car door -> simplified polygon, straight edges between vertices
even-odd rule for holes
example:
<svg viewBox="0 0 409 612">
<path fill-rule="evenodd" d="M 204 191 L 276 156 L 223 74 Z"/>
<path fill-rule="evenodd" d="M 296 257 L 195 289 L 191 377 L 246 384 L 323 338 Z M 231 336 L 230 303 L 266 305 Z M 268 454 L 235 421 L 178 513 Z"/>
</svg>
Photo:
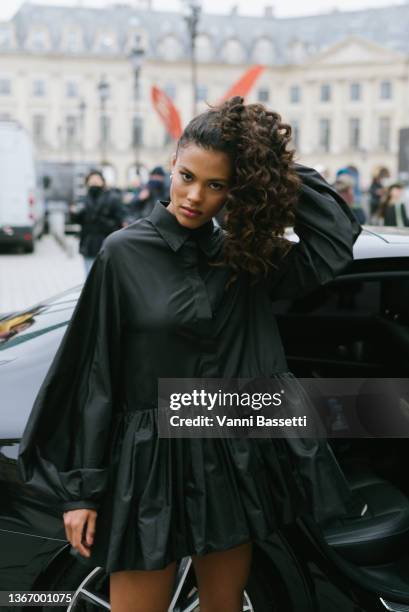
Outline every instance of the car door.
<svg viewBox="0 0 409 612">
<path fill-rule="evenodd" d="M 388 400 L 382 404 L 381 379 L 408 379 L 409 367 L 409 273 L 408 258 L 356 260 L 347 273 L 303 299 L 277 302 L 274 307 L 290 370 L 301 378 L 354 378 L 367 379 L 374 390 L 372 397 L 378 400 L 369 407 L 359 407 L 359 417 L 369 437 L 353 439 L 346 434 L 344 439 L 331 440 L 331 444 L 344 470 L 348 473 L 361 469 L 373 471 L 392 482 L 409 495 L 409 487 L 404 467 L 409 459 L 409 448 L 407 437 L 395 438 L 390 436 L 409 431 L 409 383 L 397 393 L 389 394 Z M 319 407 L 322 419 L 327 424 L 331 417 L 328 411 L 335 407 L 328 403 Z M 374 422 L 374 411 L 378 411 L 376 426 Z M 338 418 L 342 419 L 340 402 Z M 388 428 L 390 423 L 395 423 L 394 428 Z"/>
<path fill-rule="evenodd" d="M 275 310 L 290 369 L 298 376 L 337 377 L 407 377 L 409 369 L 409 266 L 407 258 L 403 263 L 407 270 L 403 269 L 400 261 L 394 267 L 392 262 L 388 262 L 389 269 L 385 270 L 379 261 L 355 262 L 348 274 L 338 277 L 336 281 L 322 287 L 306 298 L 276 303 Z"/>
</svg>

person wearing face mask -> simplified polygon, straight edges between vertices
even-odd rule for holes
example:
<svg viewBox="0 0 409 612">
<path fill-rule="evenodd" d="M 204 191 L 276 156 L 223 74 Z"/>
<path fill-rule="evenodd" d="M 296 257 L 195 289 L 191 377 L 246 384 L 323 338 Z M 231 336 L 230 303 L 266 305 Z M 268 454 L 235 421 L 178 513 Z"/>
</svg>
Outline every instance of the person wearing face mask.
<svg viewBox="0 0 409 612">
<path fill-rule="evenodd" d="M 85 269 L 87 275 L 91 267 L 96 256 L 100 249 L 105 238 L 114 231 L 119 230 L 123 226 L 124 216 L 121 200 L 117 192 L 107 189 L 105 180 L 102 173 L 97 170 L 91 170 L 86 177 L 85 182 L 87 190 L 86 196 L 77 204 L 70 209 L 73 221 L 81 225 L 80 240 L 80 252 L 84 258 Z"/>
<path fill-rule="evenodd" d="M 133 218 L 136 220 L 149 216 L 158 200 L 167 200 L 169 195 L 169 187 L 165 178 L 165 172 L 161 166 L 155 166 L 150 173 L 148 181 L 140 190 L 137 195 L 133 204 Z"/>
</svg>

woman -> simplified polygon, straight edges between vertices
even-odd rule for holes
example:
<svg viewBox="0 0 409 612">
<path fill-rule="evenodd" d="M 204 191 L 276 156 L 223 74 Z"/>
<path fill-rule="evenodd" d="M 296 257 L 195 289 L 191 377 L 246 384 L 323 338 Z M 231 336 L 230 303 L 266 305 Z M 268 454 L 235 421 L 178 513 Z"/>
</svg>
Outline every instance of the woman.
<svg viewBox="0 0 409 612">
<path fill-rule="evenodd" d="M 385 193 L 386 189 L 386 182 L 390 179 L 390 174 L 389 170 L 385 167 L 380 167 L 374 174 L 371 184 L 369 188 L 369 202 L 370 216 L 372 219 L 379 215 L 379 211 L 380 205 Z"/>
<path fill-rule="evenodd" d="M 409 227 L 409 219 L 406 211 L 406 207 L 404 201 L 404 188 L 402 184 L 398 183 L 392 183 L 386 190 L 385 196 L 380 205 L 379 216 L 384 226 L 405 227 Z"/>
<path fill-rule="evenodd" d="M 327 471 L 323 448 L 311 441 L 276 439 L 165 439 L 157 437 L 157 381 L 161 378 L 234 378 L 273 377 L 283 385 L 292 384 L 272 312 L 271 300 L 301 295 L 330 280 L 352 259 L 352 242 L 360 231 L 348 208 L 312 170 L 294 167 L 290 127 L 260 104 L 244 105 L 242 98 L 235 98 L 193 119 L 181 136 L 173 163 L 170 203 L 158 202 L 150 216 L 109 237 L 97 257 L 63 341 L 37 399 L 21 443 L 20 466 L 24 481 L 61 498 L 68 541 L 90 564 L 103 566 L 110 574 L 111 602 L 114 612 L 167 610 L 174 578 L 176 560 L 192 555 L 203 610 L 241 611 L 242 594 L 249 571 L 253 542 L 262 541 L 283 524 L 291 523 L 307 504 L 319 515 L 342 508 L 346 496 L 335 476 Z M 292 245 L 282 238 L 285 227 L 294 221 L 301 242 Z M 212 220 L 225 207 L 225 232 Z M 296 391 L 296 404 L 305 401 L 301 393 Z"/>
<path fill-rule="evenodd" d="M 87 192 L 84 200 L 73 206 L 70 209 L 73 221 L 81 225 L 80 244 L 80 251 L 84 258 L 85 273 L 87 275 L 104 240 L 109 234 L 123 227 L 124 215 L 120 198 L 115 194 L 114 190 L 108 190 L 106 184 L 103 174 L 97 170 L 91 170 L 85 178 L 85 184 Z"/>
</svg>

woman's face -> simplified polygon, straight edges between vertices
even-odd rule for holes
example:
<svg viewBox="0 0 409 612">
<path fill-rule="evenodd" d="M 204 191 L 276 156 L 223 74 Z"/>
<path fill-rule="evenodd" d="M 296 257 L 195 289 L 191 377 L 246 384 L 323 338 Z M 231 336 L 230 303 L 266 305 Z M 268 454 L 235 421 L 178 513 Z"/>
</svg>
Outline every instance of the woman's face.
<svg viewBox="0 0 409 612">
<path fill-rule="evenodd" d="M 181 225 L 190 229 L 194 229 L 203 225 L 218 213 L 224 204 L 231 184 L 233 171 L 231 161 L 227 154 L 216 150 L 208 150 L 191 143 L 179 149 L 177 156 L 172 161 L 173 174 L 170 192 L 171 202 L 168 207 L 169 211 L 174 214 Z"/>
<path fill-rule="evenodd" d="M 88 188 L 92 186 L 104 187 L 104 181 L 99 174 L 91 174 L 88 178 L 87 182 L 87 186 Z"/>
<path fill-rule="evenodd" d="M 399 187 L 393 187 L 390 191 L 389 199 L 389 203 L 392 204 L 398 204 L 402 202 L 402 199 L 403 189 Z"/>
</svg>

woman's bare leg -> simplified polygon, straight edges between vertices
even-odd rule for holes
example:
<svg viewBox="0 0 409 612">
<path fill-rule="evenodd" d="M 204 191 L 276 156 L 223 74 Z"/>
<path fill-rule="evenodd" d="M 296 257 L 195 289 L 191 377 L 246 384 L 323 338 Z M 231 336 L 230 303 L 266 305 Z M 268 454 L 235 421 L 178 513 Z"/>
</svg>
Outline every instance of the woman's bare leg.
<svg viewBox="0 0 409 612">
<path fill-rule="evenodd" d="M 242 612 L 243 593 L 249 576 L 252 554 L 252 543 L 247 543 L 238 547 L 220 552 L 212 553 L 202 556 L 193 556 L 192 559 L 198 584 L 200 604 L 200 612 Z"/>
<path fill-rule="evenodd" d="M 167 612 L 172 596 L 174 584 L 176 567 L 175 561 L 163 570 L 147 571 L 124 571 L 114 572 L 110 574 L 110 599 L 112 612 Z"/>
</svg>

